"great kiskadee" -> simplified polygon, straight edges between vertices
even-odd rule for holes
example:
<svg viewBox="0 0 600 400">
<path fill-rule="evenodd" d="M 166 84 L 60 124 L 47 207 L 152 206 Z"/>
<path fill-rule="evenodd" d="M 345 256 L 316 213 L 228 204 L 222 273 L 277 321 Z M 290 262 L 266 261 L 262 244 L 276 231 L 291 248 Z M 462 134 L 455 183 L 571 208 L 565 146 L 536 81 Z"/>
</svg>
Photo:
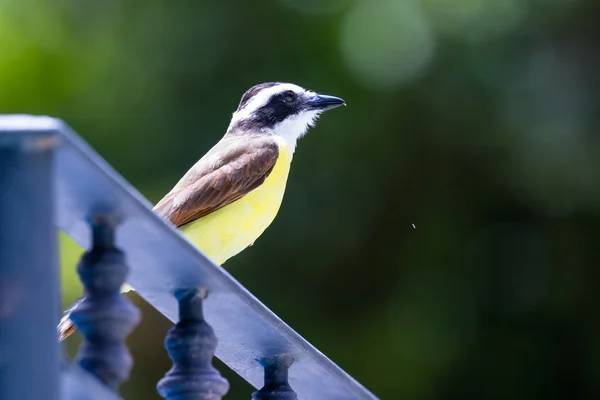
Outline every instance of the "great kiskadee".
<svg viewBox="0 0 600 400">
<path fill-rule="evenodd" d="M 314 124 L 322 112 L 346 104 L 343 100 L 337 97 L 319 94 L 290 83 L 268 82 L 251 87 L 242 97 L 224 137 L 198 161 L 154 207 L 155 212 L 179 228 L 187 238 L 214 262 L 220 265 L 254 243 L 275 218 L 283 198 L 290 166 L 297 142 Z M 69 316 L 83 298 L 66 312 L 58 327 L 60 341 L 75 331 Z"/>
</svg>

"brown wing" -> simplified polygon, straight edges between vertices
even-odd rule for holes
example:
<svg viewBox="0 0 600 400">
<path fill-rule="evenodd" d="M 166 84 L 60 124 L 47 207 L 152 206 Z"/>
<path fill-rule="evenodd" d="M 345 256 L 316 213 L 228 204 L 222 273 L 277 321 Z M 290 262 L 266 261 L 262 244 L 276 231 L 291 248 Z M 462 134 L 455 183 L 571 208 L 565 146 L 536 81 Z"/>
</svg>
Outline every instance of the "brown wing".
<svg viewBox="0 0 600 400">
<path fill-rule="evenodd" d="M 226 136 L 185 174 L 181 181 L 153 208 L 157 213 L 170 221 L 178 227 L 211 213 L 239 199 L 262 184 L 273 169 L 279 154 L 277 143 L 268 137 Z"/>
</svg>

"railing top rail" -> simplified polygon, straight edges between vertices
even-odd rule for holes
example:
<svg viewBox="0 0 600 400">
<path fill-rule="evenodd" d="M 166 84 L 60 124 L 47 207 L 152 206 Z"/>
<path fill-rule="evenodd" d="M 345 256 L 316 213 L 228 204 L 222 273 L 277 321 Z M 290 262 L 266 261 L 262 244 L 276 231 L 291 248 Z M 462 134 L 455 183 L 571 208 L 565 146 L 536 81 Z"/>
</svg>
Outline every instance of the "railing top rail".
<svg viewBox="0 0 600 400">
<path fill-rule="evenodd" d="M 97 215 L 108 215 L 121 222 L 117 231 L 117 245 L 126 252 L 131 272 L 128 281 L 141 296 L 172 321 L 177 321 L 177 304 L 172 292 L 175 288 L 197 286 L 207 288 L 210 294 L 205 302 L 205 315 L 220 342 L 215 355 L 255 387 L 260 388 L 263 384 L 264 371 L 259 361 L 263 358 L 286 356 L 296 359 L 290 370 L 289 383 L 300 399 L 375 399 L 376 397 L 305 340 L 268 309 L 221 267 L 215 265 L 185 239 L 179 231 L 156 215 L 148 201 L 66 125 L 58 119 L 20 115 L 0 116 L 0 132 L 16 132 L 57 131 L 60 142 L 56 154 L 57 225 L 83 247 L 89 248 L 91 238 L 89 221 Z"/>
</svg>

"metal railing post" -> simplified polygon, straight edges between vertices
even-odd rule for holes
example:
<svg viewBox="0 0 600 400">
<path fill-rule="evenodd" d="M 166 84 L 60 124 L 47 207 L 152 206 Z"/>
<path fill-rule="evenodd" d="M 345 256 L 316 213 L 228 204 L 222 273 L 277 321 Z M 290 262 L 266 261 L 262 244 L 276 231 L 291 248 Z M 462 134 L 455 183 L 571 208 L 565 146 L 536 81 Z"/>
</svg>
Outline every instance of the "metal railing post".
<svg viewBox="0 0 600 400">
<path fill-rule="evenodd" d="M 113 216 L 95 216 L 91 222 L 92 234 L 92 248 L 84 254 L 79 263 L 77 269 L 85 289 L 85 298 L 71 314 L 72 321 L 80 331 L 84 339 L 77 358 L 80 366 L 98 378 L 108 386 L 116 390 L 120 384 L 128 378 L 134 362 L 125 343 L 125 338 L 140 321 L 140 312 L 120 291 L 129 271 L 124 253 L 115 246 L 115 230 L 119 220 Z"/>
<path fill-rule="evenodd" d="M 203 299 L 206 295 L 206 290 L 191 288 L 193 289 L 177 289 L 174 294 L 179 303 L 179 322 L 168 332 L 165 345 L 173 362 L 173 367 L 157 385 L 158 393 L 167 400 L 219 400 L 229 391 L 229 383 L 212 365 L 212 360 L 217 344 L 217 339 L 211 326 L 204 320 L 202 306 Z"/>
<path fill-rule="evenodd" d="M 12 121 L 0 121 L 0 399 L 35 399 L 58 400 L 60 395 L 60 353 L 55 327 L 60 315 L 56 228 L 54 224 L 53 153 L 57 136 L 52 130 L 41 131 L 17 125 L 11 126 Z"/>
<path fill-rule="evenodd" d="M 259 360 L 264 369 L 264 386 L 259 390 L 253 393 L 251 399 L 254 400 L 297 400 L 297 395 L 290 386 L 288 380 L 288 372 L 290 367 L 294 361 L 293 357 L 285 356 L 280 356 L 276 357 L 270 357 Z"/>
</svg>

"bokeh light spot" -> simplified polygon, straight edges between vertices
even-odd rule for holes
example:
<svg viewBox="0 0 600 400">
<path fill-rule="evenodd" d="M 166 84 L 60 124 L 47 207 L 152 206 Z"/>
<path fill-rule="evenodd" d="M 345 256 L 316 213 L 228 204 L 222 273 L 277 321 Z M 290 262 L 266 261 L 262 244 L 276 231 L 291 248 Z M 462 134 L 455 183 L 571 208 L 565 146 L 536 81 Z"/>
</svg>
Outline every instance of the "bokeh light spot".
<svg viewBox="0 0 600 400">
<path fill-rule="evenodd" d="M 345 17 L 342 26 L 341 46 L 343 55 L 350 69 L 358 81 L 365 85 L 377 88 L 383 88 L 405 83 L 413 79 L 426 67 L 433 56 L 435 41 L 428 22 L 417 5 L 412 2 L 380 1 L 363 1 L 356 4 Z"/>
<path fill-rule="evenodd" d="M 513 28 L 521 21 L 525 14 L 526 7 L 521 0 L 505 0 L 501 1 L 489 0 L 422 0 L 435 27 L 443 32 L 469 40 L 483 40 L 509 32 Z"/>
</svg>

